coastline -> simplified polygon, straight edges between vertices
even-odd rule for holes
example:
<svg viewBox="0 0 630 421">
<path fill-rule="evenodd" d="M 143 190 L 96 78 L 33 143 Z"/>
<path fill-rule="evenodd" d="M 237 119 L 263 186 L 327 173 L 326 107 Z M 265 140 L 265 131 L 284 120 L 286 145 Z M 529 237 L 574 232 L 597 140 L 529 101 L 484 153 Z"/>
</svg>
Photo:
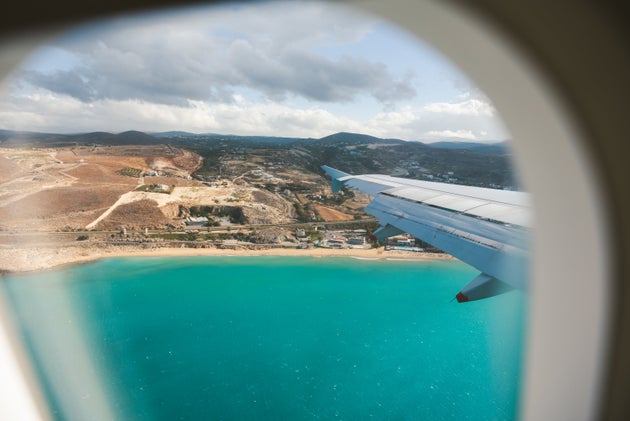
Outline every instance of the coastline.
<svg viewBox="0 0 630 421">
<path fill-rule="evenodd" d="M 338 249 L 316 248 L 303 249 L 291 248 L 271 248 L 251 249 L 242 247 L 230 248 L 218 248 L 162 247 L 144 248 L 136 246 L 85 246 L 36 247 L 4 249 L 0 251 L 0 273 L 17 273 L 41 271 L 55 269 L 65 266 L 87 263 L 105 258 L 126 257 L 172 257 L 195 256 L 304 256 L 327 257 L 349 257 L 370 260 L 386 259 L 407 260 L 457 260 L 449 254 L 390 250 L 386 251 L 382 248 L 370 249 Z"/>
</svg>

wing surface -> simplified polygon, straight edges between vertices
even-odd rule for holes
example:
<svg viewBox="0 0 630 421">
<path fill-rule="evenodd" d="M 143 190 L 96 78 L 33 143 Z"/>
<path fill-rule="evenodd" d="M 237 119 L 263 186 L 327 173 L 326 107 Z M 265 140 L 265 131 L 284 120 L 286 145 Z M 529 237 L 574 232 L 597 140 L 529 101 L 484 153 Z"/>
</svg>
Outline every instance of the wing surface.
<svg viewBox="0 0 630 421">
<path fill-rule="evenodd" d="M 397 233 L 406 232 L 446 252 L 480 270 L 481 274 L 461 290 L 456 297 L 459 302 L 470 301 L 495 295 L 514 288 L 526 290 L 528 277 L 529 259 L 528 245 L 531 226 L 531 212 L 527 193 L 406 179 L 376 174 L 352 175 L 323 165 L 323 170 L 331 176 L 334 191 L 338 191 L 343 185 L 374 196 L 365 211 L 379 219 L 382 227 L 374 233 L 380 240 Z"/>
</svg>

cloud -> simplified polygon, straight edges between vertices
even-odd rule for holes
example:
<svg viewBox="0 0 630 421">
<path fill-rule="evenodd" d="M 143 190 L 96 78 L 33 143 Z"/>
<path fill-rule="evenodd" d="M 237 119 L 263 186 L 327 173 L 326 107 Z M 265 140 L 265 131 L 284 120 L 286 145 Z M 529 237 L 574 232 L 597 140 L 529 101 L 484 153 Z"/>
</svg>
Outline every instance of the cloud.
<svg viewBox="0 0 630 421">
<path fill-rule="evenodd" d="M 118 19 L 72 32 L 31 60 L 6 85 L 9 95 L 0 106 L 0 128 L 57 132 L 120 131 L 133 129 L 151 132 L 173 130 L 243 134 L 318 137 L 341 131 L 360 132 L 382 137 L 429 141 L 451 138 L 486 140 L 502 140 L 509 137 L 490 101 L 433 52 L 413 46 L 385 24 L 332 3 L 271 3 L 234 4 L 229 7 L 185 10 L 164 15 Z M 461 84 L 454 90 L 451 79 Z"/>
<path fill-rule="evenodd" d="M 337 116 L 327 110 L 317 107 L 305 108 L 296 108 L 274 103 L 253 103 L 211 104 L 201 101 L 192 101 L 185 106 L 152 103 L 136 100 L 112 100 L 108 99 L 93 101 L 88 108 L 76 98 L 48 93 L 44 95 L 34 95 L 14 100 L 8 104 L 0 104 L 0 127 L 16 130 L 49 131 L 54 132 L 79 132 L 102 131 L 119 132 L 132 129 L 137 129 L 152 132 L 184 129 L 190 131 L 202 133 L 207 132 L 230 133 L 244 135 L 258 135 L 312 137 L 320 137 L 343 130 L 359 131 L 363 128 L 361 123 L 345 117 Z"/>
<path fill-rule="evenodd" d="M 495 113 L 494 107 L 486 101 L 484 101 L 477 99 L 469 99 L 464 101 L 452 103 L 441 102 L 428 104 L 423 108 L 427 111 L 437 113 L 443 113 L 461 116 L 483 116 L 492 117 Z"/>
<path fill-rule="evenodd" d="M 378 113 L 365 122 L 365 129 L 377 136 L 388 137 L 396 137 L 407 140 L 418 140 L 426 142 L 438 141 L 447 138 L 455 138 L 479 141 L 501 141 L 511 138 L 507 130 L 493 112 L 491 116 L 487 113 L 464 111 L 468 108 L 457 103 L 433 103 L 417 107 L 408 106 L 398 110 Z M 487 102 L 486 106 L 491 107 Z"/>
<path fill-rule="evenodd" d="M 471 130 L 458 130 L 454 131 L 450 130 L 437 131 L 433 130 L 426 133 L 426 135 L 432 138 L 459 138 L 469 140 L 478 140 Z"/>
<path fill-rule="evenodd" d="M 359 95 L 370 95 L 382 103 L 413 98 L 416 94 L 411 82 L 411 78 L 408 74 L 403 78 L 397 79 L 390 74 L 385 64 L 345 55 L 337 60 L 332 60 L 309 52 L 293 50 L 283 52 L 273 57 L 258 49 L 245 40 L 239 40 L 230 45 L 229 60 L 232 67 L 232 73 L 236 73 L 239 78 L 238 84 L 263 92 L 271 99 L 283 99 L 288 95 L 296 95 L 319 102 L 349 102 Z"/>
<path fill-rule="evenodd" d="M 231 103 L 219 103 L 213 104 L 203 101 L 189 100 L 185 105 L 163 104 L 131 99 L 120 100 L 102 99 L 86 104 L 71 96 L 46 92 L 30 95 L 15 96 L 0 104 L 0 127 L 8 129 L 61 132 L 86 132 L 99 130 L 116 132 L 133 129 L 151 132 L 174 130 L 183 130 L 201 133 L 212 132 L 231 134 L 309 137 L 321 137 L 337 132 L 344 131 L 365 133 L 380 137 L 431 142 L 451 138 L 480 141 L 489 140 L 504 140 L 509 138 L 506 130 L 497 119 L 485 116 L 459 116 L 446 113 L 428 112 L 422 107 L 405 107 L 396 111 L 381 112 L 363 119 L 349 117 L 328 110 L 320 106 L 300 107 L 271 102 L 253 102 L 236 95 Z"/>
<path fill-rule="evenodd" d="M 64 70 L 62 71 L 57 71 L 51 74 L 45 74 L 41 72 L 33 71 L 24 71 L 22 75 L 22 80 L 31 84 L 45 89 L 49 91 L 71 96 L 85 102 L 95 99 L 95 95 L 94 88 L 90 85 L 86 79 L 82 77 L 80 72 Z"/>
<path fill-rule="evenodd" d="M 260 5 L 240 9 L 238 17 L 227 11 L 210 10 L 207 20 L 195 18 L 177 25 L 177 17 L 140 25 L 135 21 L 110 23 L 89 31 L 91 42 L 76 32 L 60 44 L 65 53 L 77 58 L 79 64 L 70 69 L 40 71 L 33 68 L 17 76 L 24 81 L 55 93 L 69 95 L 83 102 L 106 99 L 121 100 L 130 99 L 172 105 L 185 105 L 189 99 L 217 103 L 231 103 L 234 93 L 244 88 L 255 91 L 268 100 L 281 101 L 293 96 L 320 102 L 349 102 L 360 96 L 371 96 L 384 105 L 410 99 L 416 96 L 412 74 L 396 75 L 383 62 L 352 54 L 345 54 L 339 57 L 328 57 L 323 51 L 336 45 L 356 42 L 369 31 L 369 20 L 359 20 L 340 13 L 343 8 L 306 6 L 298 8 L 283 4 L 282 13 L 273 14 Z"/>
</svg>

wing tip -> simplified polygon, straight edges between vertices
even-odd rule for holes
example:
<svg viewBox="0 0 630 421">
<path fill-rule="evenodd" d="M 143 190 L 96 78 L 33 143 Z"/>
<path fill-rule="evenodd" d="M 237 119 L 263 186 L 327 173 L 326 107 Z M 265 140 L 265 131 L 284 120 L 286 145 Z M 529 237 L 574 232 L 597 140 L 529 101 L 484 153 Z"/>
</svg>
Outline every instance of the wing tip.
<svg viewBox="0 0 630 421">
<path fill-rule="evenodd" d="M 469 300 L 469 298 L 461 292 L 459 292 L 455 297 L 458 303 L 468 302 Z"/>
<path fill-rule="evenodd" d="M 320 168 L 330 176 L 332 180 L 332 189 L 334 193 L 339 191 L 343 185 L 343 183 L 340 179 L 345 177 L 352 176 L 351 175 L 340 170 L 330 167 L 326 165 L 322 165 Z"/>
<path fill-rule="evenodd" d="M 473 301 L 487 298 L 506 293 L 514 289 L 513 287 L 486 273 L 482 273 L 475 278 L 460 291 L 455 297 L 458 303 Z"/>
</svg>

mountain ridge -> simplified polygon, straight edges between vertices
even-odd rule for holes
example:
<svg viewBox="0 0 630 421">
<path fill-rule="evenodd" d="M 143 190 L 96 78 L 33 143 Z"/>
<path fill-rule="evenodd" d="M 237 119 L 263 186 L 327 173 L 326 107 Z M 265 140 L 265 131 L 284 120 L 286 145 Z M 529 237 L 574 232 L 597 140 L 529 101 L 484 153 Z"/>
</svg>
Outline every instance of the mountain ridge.
<svg viewBox="0 0 630 421">
<path fill-rule="evenodd" d="M 195 140 L 248 142 L 262 144 L 276 144 L 281 145 L 315 143 L 323 145 L 370 145 L 379 144 L 396 145 L 413 144 L 438 149 L 459 149 L 491 154 L 500 153 L 508 153 L 508 142 L 495 142 L 491 143 L 477 142 L 440 141 L 431 143 L 390 138 L 381 138 L 367 134 L 347 132 L 339 132 L 319 138 L 313 138 L 274 136 L 239 135 L 211 133 L 193 133 L 184 131 L 146 132 L 131 130 L 116 133 L 100 131 L 69 134 L 27 131 L 19 131 L 0 129 L 0 145 L 7 146 L 17 146 L 21 144 L 35 146 L 58 146 L 86 143 L 90 144 L 129 145 L 134 144 L 145 145 L 166 143 L 170 140 L 180 143 L 186 140 Z"/>
</svg>

